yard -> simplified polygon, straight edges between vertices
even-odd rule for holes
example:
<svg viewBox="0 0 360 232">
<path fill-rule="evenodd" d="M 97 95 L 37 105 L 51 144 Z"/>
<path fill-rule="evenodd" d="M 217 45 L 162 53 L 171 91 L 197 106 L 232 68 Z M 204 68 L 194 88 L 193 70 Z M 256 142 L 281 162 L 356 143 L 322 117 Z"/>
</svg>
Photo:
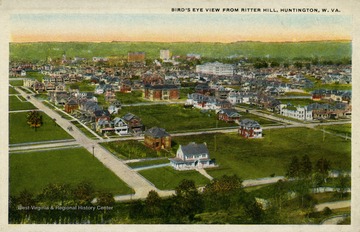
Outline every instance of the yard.
<svg viewBox="0 0 360 232">
<path fill-rule="evenodd" d="M 9 96 L 9 109 L 10 111 L 23 110 L 27 110 L 36 109 L 36 108 L 32 103 L 28 102 L 21 96 Z"/>
<path fill-rule="evenodd" d="M 96 191 L 101 191 L 110 192 L 114 194 L 129 194 L 134 192 L 128 186 L 96 159 L 95 160 L 89 152 L 82 148 L 74 148 L 70 149 L 63 149 L 47 151 L 43 151 L 20 153 L 10 153 L 10 167 L 9 171 L 10 181 L 10 196 L 18 195 L 24 188 L 34 194 L 39 194 L 45 186 L 50 183 L 65 184 L 69 184 L 73 187 L 83 181 L 90 182 L 94 187 Z"/>
<path fill-rule="evenodd" d="M 177 132 L 195 131 L 200 130 L 214 128 L 223 128 L 234 127 L 238 125 L 234 123 L 227 123 L 223 121 L 218 121 L 214 111 L 201 112 L 201 110 L 197 109 L 193 109 L 185 108 L 181 105 L 177 105 L 153 105 L 135 106 L 123 107 L 118 116 L 122 116 L 129 112 L 134 114 L 141 118 L 144 125 L 148 128 L 154 127 L 155 126 L 163 128 L 168 132 L 172 133 Z M 274 122 L 256 116 L 248 113 L 239 113 L 243 116 L 249 118 L 254 118 L 259 121 L 260 124 L 273 124 Z"/>
<path fill-rule="evenodd" d="M 35 129 L 30 127 L 27 123 L 27 112 L 19 112 L 15 113 L 9 113 L 9 136 L 10 144 L 47 141 L 55 140 L 72 139 L 72 137 L 62 129 L 49 117 L 46 114 L 42 113 L 43 119 L 43 125 L 35 131 Z"/>
<path fill-rule="evenodd" d="M 351 137 L 351 124 L 342 124 L 340 125 L 339 125 L 319 126 L 316 128 L 324 129 L 326 131 L 337 134 Z"/>
<path fill-rule="evenodd" d="M 157 187 L 158 189 L 163 190 L 171 190 L 175 189 L 183 179 L 192 180 L 193 180 L 198 187 L 203 186 L 204 186 L 211 181 L 209 180 L 196 171 L 177 171 L 175 170 L 171 167 L 162 167 L 164 168 L 149 169 L 138 172 L 142 175 Z"/>
<path fill-rule="evenodd" d="M 236 134 L 218 134 L 177 137 L 173 138 L 173 152 L 177 149 L 180 144 L 185 145 L 191 142 L 201 143 L 206 142 L 210 153 L 210 158 L 214 158 L 219 167 L 214 169 L 208 169 L 207 172 L 213 177 L 218 178 L 225 174 L 230 175 L 235 174 L 244 179 L 249 179 L 267 177 L 271 175 L 284 175 L 286 167 L 290 161 L 292 156 L 297 156 L 300 158 L 307 153 L 313 163 L 323 157 L 330 161 L 332 169 L 344 170 L 348 171 L 351 170 L 351 141 L 332 135 L 326 134 L 323 142 L 323 132 L 305 128 L 285 128 L 281 129 L 263 130 L 264 138 L 260 139 L 245 139 L 240 137 Z"/>
<path fill-rule="evenodd" d="M 19 94 L 18 91 L 16 91 L 13 87 L 9 87 L 9 94 Z"/>
<path fill-rule="evenodd" d="M 122 159 L 133 159 L 146 158 L 165 157 L 169 157 L 172 155 L 168 152 L 163 150 L 159 151 L 158 152 L 147 147 L 141 142 L 139 141 L 119 141 L 115 142 L 111 142 L 101 143 L 101 145 L 111 152 L 113 154 L 119 158 Z"/>
</svg>

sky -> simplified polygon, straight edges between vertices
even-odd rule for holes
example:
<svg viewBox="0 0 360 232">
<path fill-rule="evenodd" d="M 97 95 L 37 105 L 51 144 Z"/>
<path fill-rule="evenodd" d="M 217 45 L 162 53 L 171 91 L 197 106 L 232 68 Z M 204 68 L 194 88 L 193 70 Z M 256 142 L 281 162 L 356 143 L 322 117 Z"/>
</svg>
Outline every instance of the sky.
<svg viewBox="0 0 360 232">
<path fill-rule="evenodd" d="M 125 13 L 119 14 L 113 13 L 103 14 L 85 13 L 81 14 L 67 13 L 54 13 L 50 14 L 42 13 L 33 14 L 23 13 L 17 13 L 10 16 L 10 25 L 11 42 L 18 42 L 61 41 L 61 42 L 72 41 L 98 42 L 103 41 L 141 41 L 164 42 L 218 42 L 253 41 L 273 42 L 292 41 L 339 40 L 351 40 L 352 21 L 350 16 L 342 15 L 308 14 L 248 14 L 230 13 L 226 14 L 216 13 L 147 13 L 143 14 L 137 13 Z"/>
</svg>

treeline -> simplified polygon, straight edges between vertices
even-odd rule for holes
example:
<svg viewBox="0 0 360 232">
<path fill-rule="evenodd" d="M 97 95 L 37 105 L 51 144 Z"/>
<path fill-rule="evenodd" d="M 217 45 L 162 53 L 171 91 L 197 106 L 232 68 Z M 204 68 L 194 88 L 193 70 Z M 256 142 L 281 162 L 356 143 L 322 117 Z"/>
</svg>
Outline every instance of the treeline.
<svg viewBox="0 0 360 232">
<path fill-rule="evenodd" d="M 183 179 L 175 189 L 175 194 L 166 198 L 161 198 L 156 191 L 150 191 L 145 200 L 134 200 L 127 202 L 115 202 L 113 194 L 102 192 L 96 192 L 90 183 L 81 183 L 74 187 L 68 185 L 50 184 L 44 188 L 42 192 L 36 196 L 25 190 L 15 197 L 10 197 L 9 208 L 9 223 L 78 224 L 207 224 L 289 224 L 316 223 L 317 218 L 328 216 L 330 212 L 314 212 L 314 206 L 318 203 L 314 195 L 315 190 L 329 179 L 330 162 L 323 158 L 320 159 L 313 165 L 308 156 L 304 155 L 300 159 L 294 156 L 287 167 L 287 179 L 281 180 L 273 184 L 250 191 L 244 188 L 242 179 L 235 175 L 231 176 L 224 175 L 220 178 L 213 180 L 200 191 L 192 180 Z M 338 189 L 334 194 L 335 199 L 341 199 L 346 195 L 346 191 L 350 186 L 350 176 L 340 175 L 334 184 Z M 53 207 L 54 210 L 42 209 L 38 210 L 29 208 L 25 206 Z"/>
</svg>

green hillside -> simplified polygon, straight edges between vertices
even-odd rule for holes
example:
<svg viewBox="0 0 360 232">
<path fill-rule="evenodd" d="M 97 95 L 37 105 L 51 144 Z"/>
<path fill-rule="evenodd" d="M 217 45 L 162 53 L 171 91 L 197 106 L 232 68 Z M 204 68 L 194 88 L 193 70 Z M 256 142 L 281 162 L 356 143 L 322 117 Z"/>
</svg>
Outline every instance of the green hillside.
<svg viewBox="0 0 360 232">
<path fill-rule="evenodd" d="M 288 42 L 276 43 L 254 42 L 216 43 L 184 43 L 136 42 L 89 43 L 81 42 L 50 42 L 28 43 L 10 43 L 10 61 L 35 61 L 44 60 L 48 57 L 55 58 L 59 58 L 65 53 L 69 59 L 76 56 L 90 59 L 95 56 L 106 56 L 127 57 L 127 53 L 133 51 L 141 51 L 146 52 L 146 57 L 151 59 L 158 58 L 160 49 L 169 49 L 173 55 L 178 55 L 183 56 L 189 53 L 194 53 L 202 55 L 202 57 L 221 58 L 225 58 L 231 56 L 258 57 L 266 57 L 283 59 L 306 58 L 312 58 L 316 57 L 323 59 L 339 60 L 351 57 L 351 41 L 321 41 L 317 42 Z"/>
</svg>

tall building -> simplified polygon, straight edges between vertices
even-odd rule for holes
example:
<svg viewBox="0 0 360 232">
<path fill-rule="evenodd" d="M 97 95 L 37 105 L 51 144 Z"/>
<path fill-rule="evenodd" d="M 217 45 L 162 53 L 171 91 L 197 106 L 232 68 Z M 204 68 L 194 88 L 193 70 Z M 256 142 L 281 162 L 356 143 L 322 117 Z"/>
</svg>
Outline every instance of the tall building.
<svg viewBox="0 0 360 232">
<path fill-rule="evenodd" d="M 170 50 L 160 50 L 160 59 L 165 60 L 170 60 L 171 56 L 171 54 Z"/>
<path fill-rule="evenodd" d="M 196 72 L 199 73 L 216 75 L 231 76 L 233 76 L 234 72 L 234 68 L 233 65 L 227 64 L 223 64 L 219 62 L 216 62 L 212 63 L 208 63 L 201 65 L 197 65 L 196 68 Z"/>
</svg>

